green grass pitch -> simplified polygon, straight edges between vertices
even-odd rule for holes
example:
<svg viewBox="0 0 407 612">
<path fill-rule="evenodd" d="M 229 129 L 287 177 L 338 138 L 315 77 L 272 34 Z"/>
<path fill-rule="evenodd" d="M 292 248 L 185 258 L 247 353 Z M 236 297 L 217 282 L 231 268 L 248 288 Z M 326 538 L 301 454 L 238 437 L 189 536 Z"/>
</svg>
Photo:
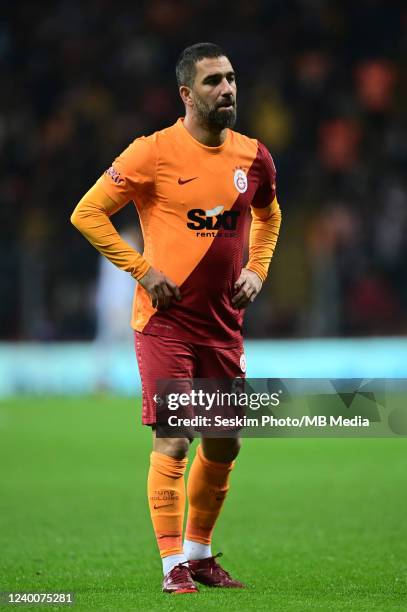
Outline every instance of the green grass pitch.
<svg viewBox="0 0 407 612">
<path fill-rule="evenodd" d="M 104 396 L 87 398 L 17 398 L 0 403 L 0 460 L 1 480 L 0 503 L 0 591 L 50 592 L 75 591 L 77 601 L 71 610 L 216 610 L 337 611 L 407 610 L 407 439 L 245 439 L 232 479 L 231 490 L 215 533 L 213 552 L 224 551 L 223 566 L 249 586 L 245 591 L 212 590 L 202 587 L 199 595 L 171 596 L 160 593 L 161 567 L 147 509 L 145 484 L 150 448 L 150 431 L 140 425 L 139 404 L 136 400 Z M 62 607 L 27 606 L 23 609 L 58 609 Z"/>
</svg>

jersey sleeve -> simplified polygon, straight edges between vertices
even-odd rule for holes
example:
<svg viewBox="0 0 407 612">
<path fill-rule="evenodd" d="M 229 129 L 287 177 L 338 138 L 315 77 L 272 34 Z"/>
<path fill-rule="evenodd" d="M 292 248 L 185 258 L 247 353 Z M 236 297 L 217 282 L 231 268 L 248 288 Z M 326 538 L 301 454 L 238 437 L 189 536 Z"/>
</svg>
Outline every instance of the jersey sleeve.
<svg viewBox="0 0 407 612">
<path fill-rule="evenodd" d="M 251 204 L 253 208 L 264 208 L 270 205 L 276 196 L 276 169 L 272 158 L 267 148 L 260 142 L 258 143 L 260 159 L 262 160 L 259 186 L 256 192 Z"/>
<path fill-rule="evenodd" d="M 262 161 L 259 185 L 251 205 L 252 219 L 249 240 L 249 260 L 245 267 L 255 272 L 263 282 L 267 276 L 269 265 L 277 243 L 281 222 L 281 212 L 276 195 L 276 171 L 273 160 L 267 149 L 263 144 L 259 143 L 259 151 Z"/>
<path fill-rule="evenodd" d="M 71 217 L 71 222 L 97 250 L 119 268 L 130 273 L 138 281 L 149 270 L 150 266 L 143 256 L 122 239 L 110 220 L 110 216 L 114 214 L 120 208 L 100 186 L 96 183 L 83 197 L 76 207 Z"/>
<path fill-rule="evenodd" d="M 98 184 L 113 201 L 120 206 L 122 206 L 131 200 L 136 200 L 138 204 L 142 205 L 144 201 L 148 200 L 153 192 L 155 187 L 157 148 L 154 136 L 137 138 L 118 156 L 98 181 Z"/>
</svg>

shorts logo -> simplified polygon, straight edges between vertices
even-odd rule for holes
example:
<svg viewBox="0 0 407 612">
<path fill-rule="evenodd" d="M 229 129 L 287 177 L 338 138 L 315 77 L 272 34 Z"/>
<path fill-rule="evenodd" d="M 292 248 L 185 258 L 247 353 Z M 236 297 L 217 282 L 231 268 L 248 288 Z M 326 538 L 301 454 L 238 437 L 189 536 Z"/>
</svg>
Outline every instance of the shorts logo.
<svg viewBox="0 0 407 612">
<path fill-rule="evenodd" d="M 247 191 L 248 185 L 248 181 L 247 176 L 243 169 L 241 168 L 236 168 L 234 174 L 234 184 L 236 188 L 239 193 L 244 193 Z"/>
<path fill-rule="evenodd" d="M 240 368 L 243 373 L 247 372 L 246 371 L 246 360 L 244 352 L 240 357 Z"/>
</svg>

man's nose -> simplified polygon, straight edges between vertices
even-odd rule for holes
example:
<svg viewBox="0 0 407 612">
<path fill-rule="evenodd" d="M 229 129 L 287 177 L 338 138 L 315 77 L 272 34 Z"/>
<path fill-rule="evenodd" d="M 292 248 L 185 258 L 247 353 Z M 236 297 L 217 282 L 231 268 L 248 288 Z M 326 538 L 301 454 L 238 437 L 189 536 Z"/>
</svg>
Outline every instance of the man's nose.
<svg viewBox="0 0 407 612">
<path fill-rule="evenodd" d="M 226 96 L 230 96 L 234 94 L 234 90 L 230 82 L 225 78 L 222 83 L 222 95 Z"/>
</svg>

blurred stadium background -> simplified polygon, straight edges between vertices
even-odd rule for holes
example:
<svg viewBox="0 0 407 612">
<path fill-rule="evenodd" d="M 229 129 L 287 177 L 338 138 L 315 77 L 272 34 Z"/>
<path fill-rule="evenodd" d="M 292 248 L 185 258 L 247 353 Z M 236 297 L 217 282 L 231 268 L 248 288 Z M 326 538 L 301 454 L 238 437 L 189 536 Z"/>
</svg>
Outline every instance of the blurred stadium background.
<svg viewBox="0 0 407 612">
<path fill-rule="evenodd" d="M 33 3 L 21 0 L 3 7 L 0 23 L 0 63 L 3 85 L 0 100 L 0 187 L 1 241 L 0 340 L 0 393 L 47 389 L 47 380 L 51 391 L 88 390 L 82 383 L 94 367 L 95 353 L 104 361 L 102 346 L 108 347 L 109 356 L 100 367 L 111 372 L 107 386 L 126 392 L 129 375 L 137 386 L 128 322 L 129 283 L 101 263 L 98 255 L 69 223 L 69 215 L 81 196 L 132 139 L 170 124 L 183 112 L 174 77 L 174 64 L 182 47 L 207 38 L 222 45 L 236 66 L 239 90 L 238 130 L 264 141 L 271 151 L 277 164 L 279 198 L 285 218 L 268 282 L 246 318 L 246 338 L 274 340 L 259 352 L 256 344 L 248 344 L 250 375 L 256 376 L 266 353 L 269 370 L 298 375 L 373 375 L 404 376 L 407 353 L 405 337 L 407 326 L 407 110 L 407 9 L 403 1 L 367 0 L 259 0 L 234 2 L 163 0 L 119 4 L 106 0 L 84 2 L 60 1 Z M 132 232 L 135 244 L 141 244 L 134 207 L 129 206 L 113 218 L 119 230 Z M 338 338 L 335 346 L 322 341 L 326 338 Z M 59 343 L 76 341 L 75 350 Z M 56 383 L 60 371 L 65 387 Z M 114 350 L 115 341 L 127 343 Z M 87 362 L 88 367 L 81 377 L 80 369 Z M 391 342 L 376 339 L 391 336 Z"/>
<path fill-rule="evenodd" d="M 145 499 L 145 480 L 151 443 L 149 431 L 139 425 L 140 391 L 129 320 L 133 281 L 102 259 L 68 221 L 79 198 L 131 140 L 174 122 L 183 112 L 175 83 L 174 64 L 182 48 L 206 39 L 223 45 L 237 71 L 239 109 L 236 129 L 263 141 L 275 157 L 283 225 L 268 281 L 246 317 L 248 376 L 253 377 L 406 377 L 407 332 L 407 5 L 399 0 L 153 0 L 134 2 L 56 0 L 39 2 L 20 0 L 2 5 L 0 20 L 0 271 L 0 480 L 0 590 L 78 591 L 77 609 L 162 610 L 161 576 Z M 203 593 L 190 609 L 354 610 L 405 610 L 407 566 L 405 438 L 383 440 L 245 440 L 215 544 L 226 552 L 226 566 L 255 588 L 239 594 Z M 138 246 L 142 246 L 135 209 L 130 205 L 112 218 L 118 229 Z M 241 538 L 242 526 L 250 525 L 250 538 Z M 171 609 L 182 609 L 182 602 L 171 602 Z M 135 560 L 143 552 L 142 570 Z"/>
</svg>

